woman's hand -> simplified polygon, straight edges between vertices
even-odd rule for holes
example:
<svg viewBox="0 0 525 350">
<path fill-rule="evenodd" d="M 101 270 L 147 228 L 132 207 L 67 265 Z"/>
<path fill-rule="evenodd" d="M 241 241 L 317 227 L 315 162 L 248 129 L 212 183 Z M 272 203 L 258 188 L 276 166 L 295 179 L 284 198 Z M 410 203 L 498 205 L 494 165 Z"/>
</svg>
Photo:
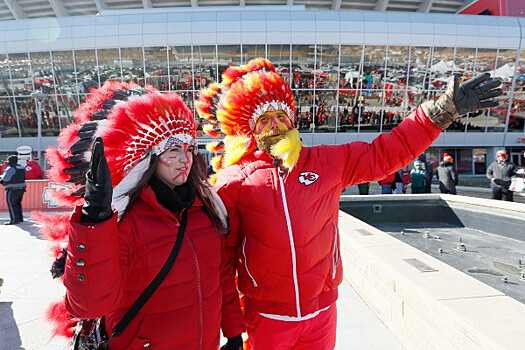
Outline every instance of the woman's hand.
<svg viewBox="0 0 525 350">
<path fill-rule="evenodd" d="M 110 218 L 112 214 L 111 206 L 112 196 L 112 186 L 110 170 L 104 152 L 103 139 L 97 136 L 93 144 L 90 165 L 90 169 L 86 175 L 86 188 L 84 197 L 85 203 L 82 209 L 82 222 L 99 222 L 104 221 Z"/>
<path fill-rule="evenodd" d="M 242 350 L 243 348 L 243 340 L 241 335 L 239 335 L 236 337 L 228 338 L 228 342 L 220 348 L 222 349 L 220 350 Z"/>
</svg>

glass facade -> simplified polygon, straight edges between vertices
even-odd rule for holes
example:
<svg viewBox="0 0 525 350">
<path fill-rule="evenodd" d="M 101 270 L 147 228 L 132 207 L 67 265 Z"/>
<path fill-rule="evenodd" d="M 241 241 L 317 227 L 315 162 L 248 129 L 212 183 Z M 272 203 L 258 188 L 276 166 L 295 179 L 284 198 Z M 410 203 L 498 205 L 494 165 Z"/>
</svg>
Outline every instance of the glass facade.
<svg viewBox="0 0 525 350">
<path fill-rule="evenodd" d="M 489 72 L 503 80 L 504 96 L 500 97 L 500 106 L 470 114 L 464 123 L 455 123 L 447 132 L 524 132 L 525 74 L 525 52 L 512 49 L 494 49 L 446 47 L 361 45 L 212 45 L 160 46 L 132 48 L 119 47 L 90 50 L 75 50 L 6 54 L 0 55 L 0 137 L 34 137 L 36 133 L 36 104 L 30 96 L 32 91 L 40 90 L 49 96 L 42 102 L 42 133 L 48 136 L 57 135 L 60 129 L 71 122 L 74 110 L 85 98 L 90 88 L 99 86 L 107 80 L 133 81 L 142 86 L 149 84 L 162 91 L 175 91 L 182 95 L 187 104 L 192 107 L 200 89 L 212 81 L 219 79 L 222 72 L 230 66 L 245 63 L 250 59 L 260 56 L 268 57 L 291 86 L 297 101 L 297 128 L 304 133 L 388 132 L 425 99 L 434 98 L 444 91 L 447 79 L 458 72 L 466 79 L 480 72 Z"/>
</svg>

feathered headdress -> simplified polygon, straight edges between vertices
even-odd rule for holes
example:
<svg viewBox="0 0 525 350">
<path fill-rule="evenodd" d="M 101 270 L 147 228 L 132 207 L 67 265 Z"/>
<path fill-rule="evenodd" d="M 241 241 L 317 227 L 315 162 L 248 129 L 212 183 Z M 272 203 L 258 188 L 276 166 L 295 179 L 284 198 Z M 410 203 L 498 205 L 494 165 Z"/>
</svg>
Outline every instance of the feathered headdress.
<svg viewBox="0 0 525 350">
<path fill-rule="evenodd" d="M 108 81 L 100 88 L 95 90 L 75 112 L 75 121 L 62 130 L 58 138 L 58 147 L 47 148 L 46 155 L 51 166 L 47 174 L 51 181 L 71 184 L 71 189 L 54 192 L 54 197 L 62 205 L 70 206 L 83 204 L 86 177 L 91 157 L 91 147 L 95 137 L 101 137 L 104 141 L 106 156 L 111 173 L 113 188 L 113 197 L 112 204 L 121 216 L 129 201 L 127 194 L 129 190 L 137 185 L 150 165 L 151 154 L 159 154 L 176 144 L 189 143 L 196 145 L 195 135 L 196 129 L 193 114 L 177 94 L 161 94 L 151 87 L 142 88 L 136 84 Z M 40 232 L 54 245 L 51 250 L 55 261 L 52 270 L 54 277 L 60 277 L 63 273 L 63 266 L 61 262 L 65 261 L 64 243 L 67 239 L 69 214 L 60 214 L 48 215 L 36 212 L 33 217 L 40 227 Z M 48 318 L 54 322 L 56 334 L 70 337 L 75 323 L 62 305 L 62 301 L 50 307 Z"/>
<path fill-rule="evenodd" d="M 209 151 L 214 153 L 224 150 L 226 154 L 214 160 L 215 171 L 237 162 L 246 155 L 254 152 L 256 147 L 253 131 L 258 118 L 267 111 L 283 110 L 294 123 L 295 121 L 295 101 L 289 84 L 280 76 L 271 62 L 263 57 L 252 60 L 245 65 L 230 67 L 222 75 L 222 83 L 213 83 L 201 91 L 199 98 L 195 103 L 195 107 L 200 117 L 207 119 L 210 123 L 203 128 L 204 132 L 213 137 L 226 136 L 224 142 L 211 144 L 207 147 Z"/>
</svg>

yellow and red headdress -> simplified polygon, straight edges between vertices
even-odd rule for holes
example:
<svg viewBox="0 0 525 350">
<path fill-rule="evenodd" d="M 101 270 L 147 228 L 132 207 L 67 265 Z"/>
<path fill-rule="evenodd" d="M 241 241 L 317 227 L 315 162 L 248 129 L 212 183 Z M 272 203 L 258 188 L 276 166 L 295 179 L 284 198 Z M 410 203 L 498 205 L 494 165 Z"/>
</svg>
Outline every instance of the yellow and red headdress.
<svg viewBox="0 0 525 350">
<path fill-rule="evenodd" d="M 222 75 L 222 84 L 214 83 L 201 91 L 199 99 L 195 104 L 198 114 L 209 121 L 226 135 L 233 136 L 252 136 L 257 119 L 266 112 L 274 110 L 284 110 L 293 122 L 295 119 L 295 101 L 289 84 L 280 76 L 271 62 L 263 57 L 252 60 L 245 65 L 230 67 Z"/>
<path fill-rule="evenodd" d="M 258 118 L 267 111 L 281 110 L 285 112 L 294 123 L 295 121 L 295 100 L 289 84 L 280 76 L 272 63 L 264 58 L 257 58 L 250 61 L 245 65 L 229 67 L 222 75 L 222 82 L 210 84 L 207 88 L 201 90 L 199 98 L 195 103 L 195 107 L 200 117 L 207 119 L 210 123 L 203 127 L 203 131 L 214 138 L 225 134 L 224 146 L 215 144 L 207 148 L 214 153 L 224 147 L 226 151 L 226 156 L 214 161 L 218 168 L 227 166 L 235 163 L 245 155 L 254 152 L 256 147 L 253 135 L 254 128 Z"/>
</svg>

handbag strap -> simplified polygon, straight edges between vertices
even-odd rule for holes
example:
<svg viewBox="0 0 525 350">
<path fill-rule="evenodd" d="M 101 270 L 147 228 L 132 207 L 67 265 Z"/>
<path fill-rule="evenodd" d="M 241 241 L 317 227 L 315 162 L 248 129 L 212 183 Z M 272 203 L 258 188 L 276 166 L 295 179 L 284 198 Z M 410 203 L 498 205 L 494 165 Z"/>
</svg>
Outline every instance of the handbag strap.
<svg viewBox="0 0 525 350">
<path fill-rule="evenodd" d="M 112 328 L 112 334 L 109 340 L 116 336 L 121 335 L 123 331 L 129 323 L 141 309 L 163 281 L 172 267 L 180 250 L 182 243 L 186 227 L 188 209 L 184 209 L 182 215 L 181 223 L 180 224 L 176 241 L 168 258 L 161 270 L 130 308 L 117 325 Z"/>
</svg>

